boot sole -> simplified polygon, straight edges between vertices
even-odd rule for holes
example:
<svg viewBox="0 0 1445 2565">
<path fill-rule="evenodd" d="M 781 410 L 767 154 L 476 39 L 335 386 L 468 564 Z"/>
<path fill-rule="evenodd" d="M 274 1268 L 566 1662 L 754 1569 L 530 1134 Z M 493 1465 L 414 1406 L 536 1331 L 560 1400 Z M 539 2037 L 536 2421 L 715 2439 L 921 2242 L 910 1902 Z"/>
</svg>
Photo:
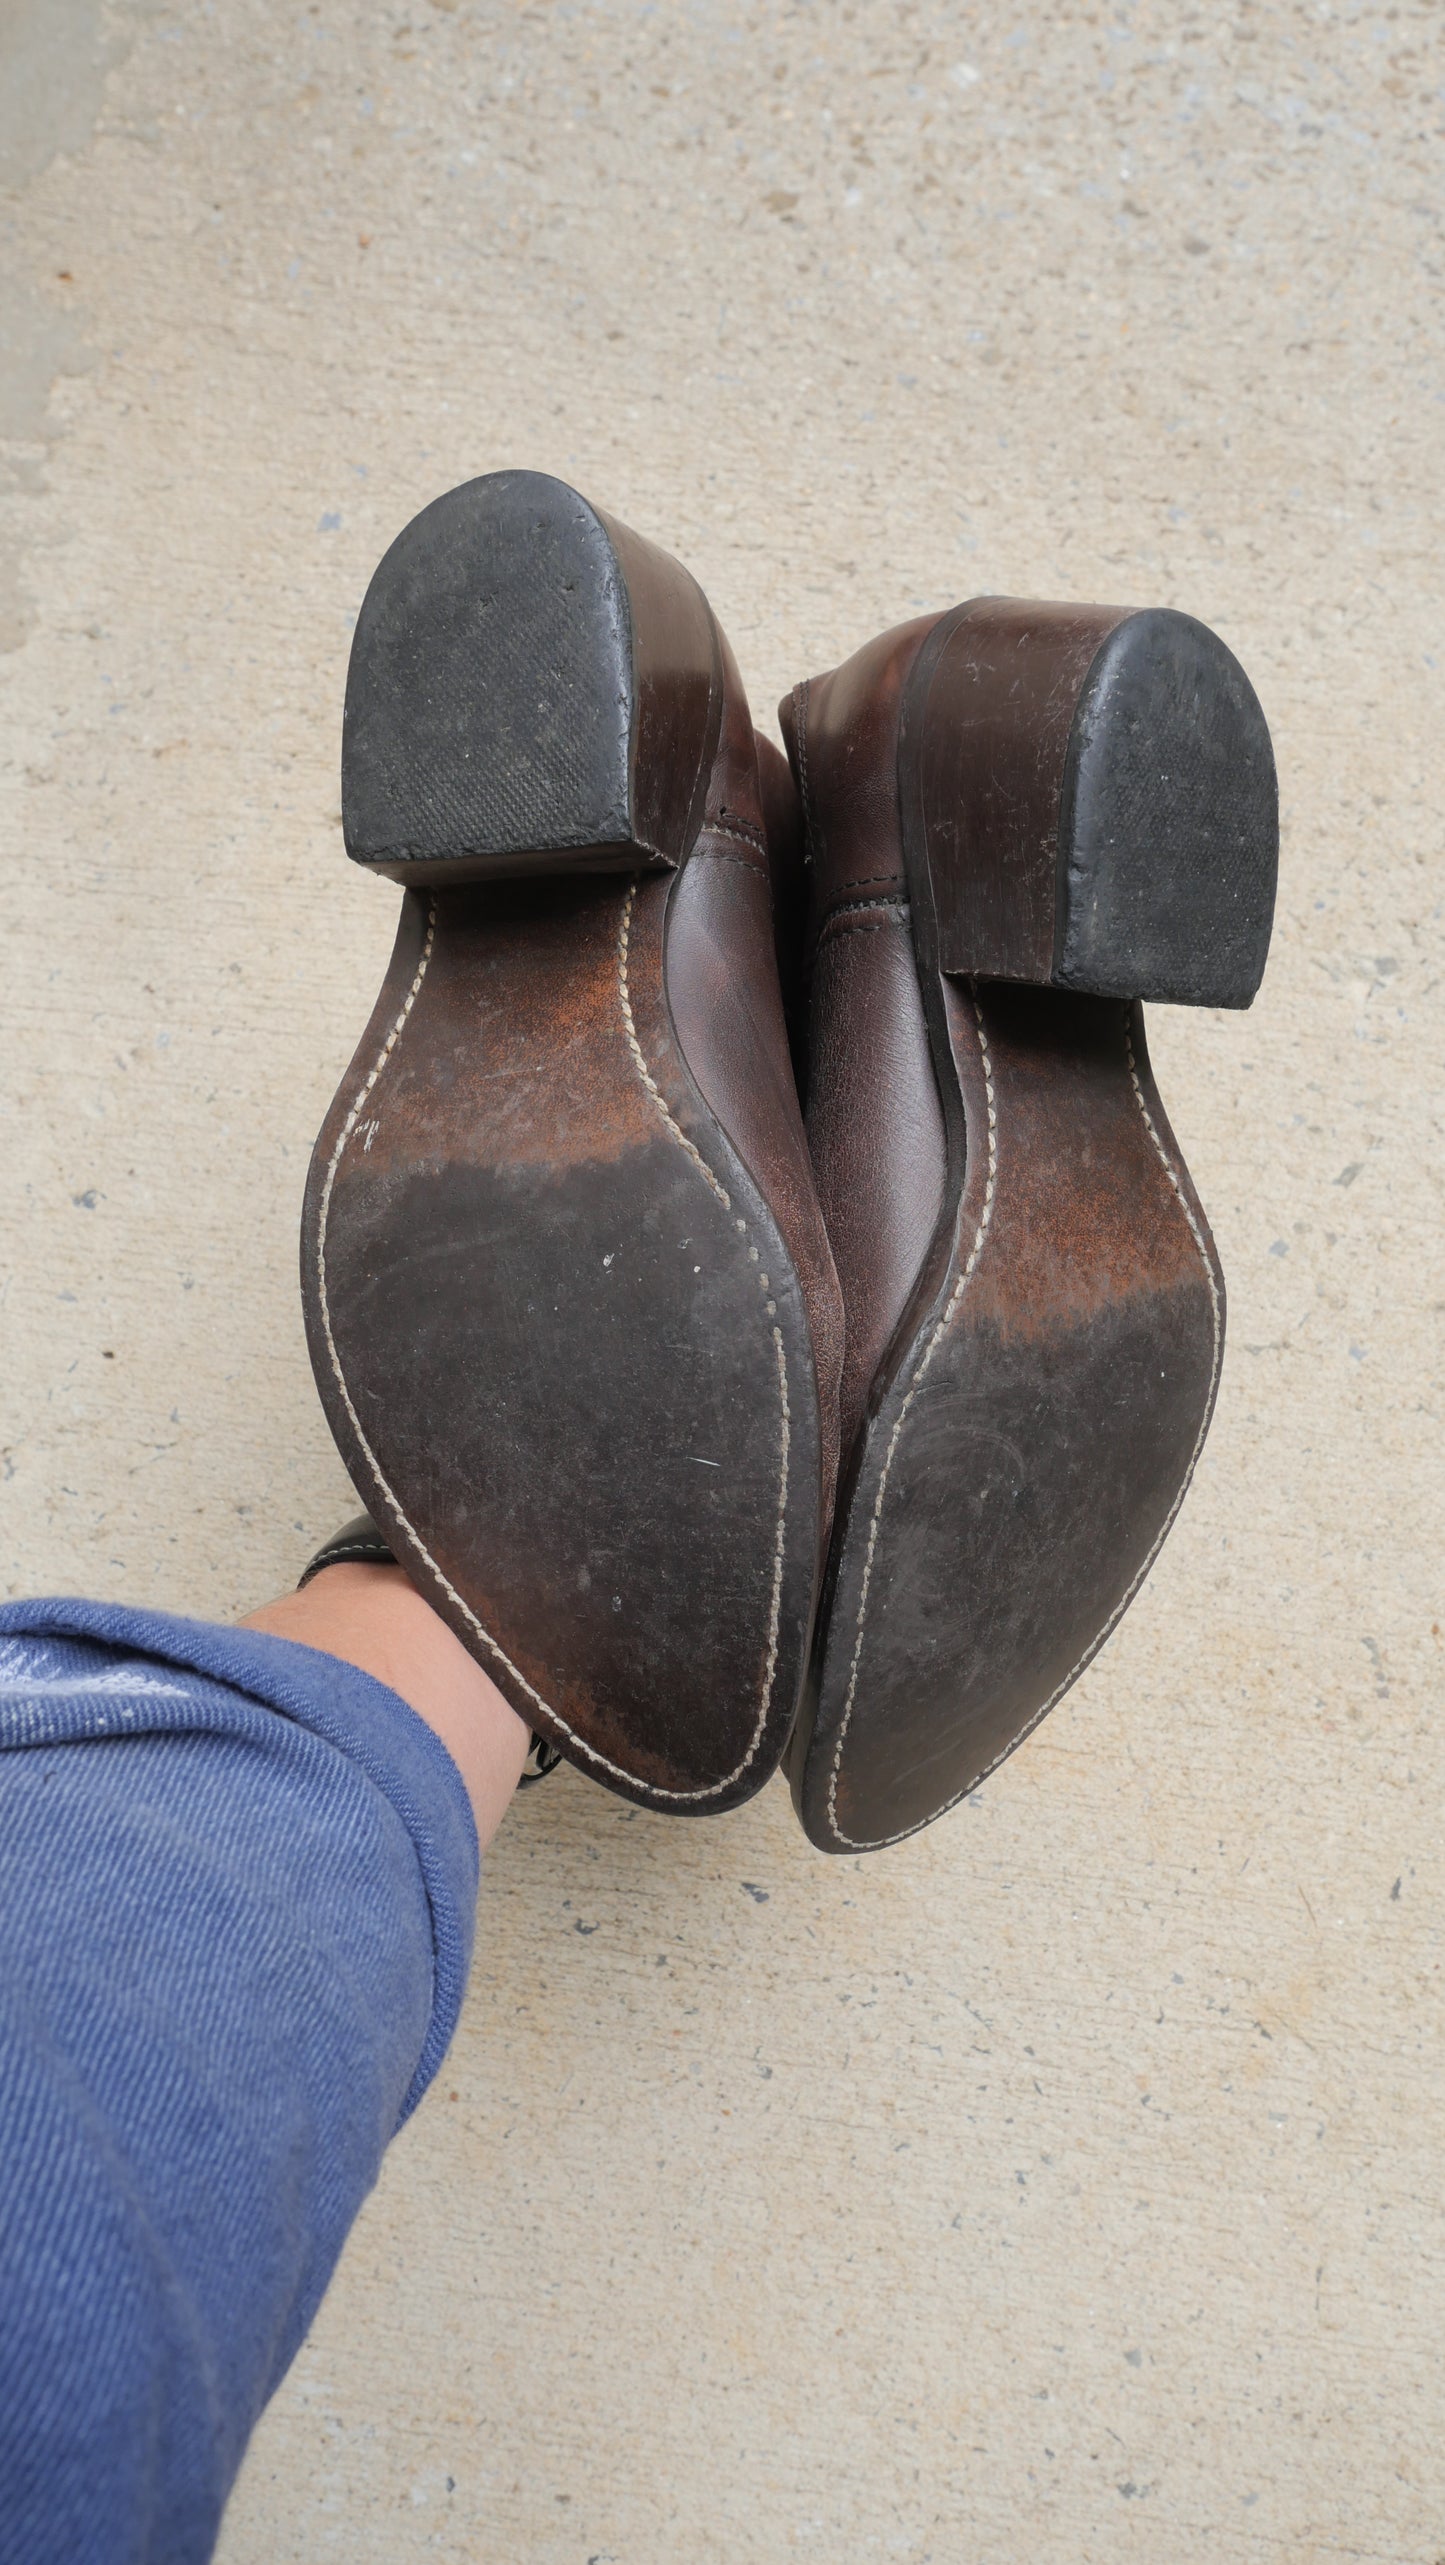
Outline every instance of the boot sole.
<svg viewBox="0 0 1445 2565">
<path fill-rule="evenodd" d="M 714 1813 L 747 1799 L 777 1766 L 803 1680 L 819 1543 L 819 1418 L 803 1296 L 772 1214 L 692 1078 L 669 1015 L 665 973 L 668 897 L 697 832 L 721 708 L 718 643 L 707 605 L 684 571 L 540 475 L 501 475 L 438 501 L 386 556 L 359 623 L 348 696 L 344 809 L 352 854 L 409 885 L 387 981 L 312 1158 L 303 1232 L 303 1288 L 313 1364 L 329 1422 L 360 1495 L 415 1581 L 529 1724 L 616 1792 L 675 1813 Z"/>
<path fill-rule="evenodd" d="M 1226 1295 L 1213 1239 L 1149 1073 L 1140 996 L 1246 1004 L 1262 970 L 1273 898 L 1275 799 L 1268 735 L 1241 670 L 1202 627 L 1159 633 L 1159 619 L 988 604 L 944 619 L 921 650 L 904 697 L 897 779 L 914 946 L 947 1137 L 946 1202 L 926 1265 L 885 1360 L 842 1496 L 810 1685 L 789 1761 L 796 1807 L 811 1842 L 834 1854 L 876 1849 L 914 1834 L 975 1790 L 1056 1705 L 1103 1645 L 1143 1583 L 1181 1506 L 1209 1428 L 1222 1364 Z M 1205 698 L 1192 768 L 1181 665 Z M 1231 772 L 1232 813 L 1222 819 L 1210 795 L 1221 771 Z M 964 957 L 983 953 L 1013 979 L 981 977 Z M 1160 677 L 1152 708 L 1147 677 L 1151 625 Z M 1158 778 L 1167 759 L 1189 824 Z M 1173 835 L 1157 835 L 1160 805 L 1174 810 Z M 1228 682 L 1208 691 L 1213 652 Z"/>
</svg>

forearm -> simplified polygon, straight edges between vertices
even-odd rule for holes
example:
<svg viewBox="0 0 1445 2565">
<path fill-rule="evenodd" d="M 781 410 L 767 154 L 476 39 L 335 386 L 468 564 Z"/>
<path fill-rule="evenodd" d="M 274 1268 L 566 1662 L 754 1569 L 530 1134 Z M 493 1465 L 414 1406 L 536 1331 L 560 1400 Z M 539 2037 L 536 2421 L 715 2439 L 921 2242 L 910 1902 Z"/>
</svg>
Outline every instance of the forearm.
<svg viewBox="0 0 1445 2565">
<path fill-rule="evenodd" d="M 248 2433 L 300 2340 L 391 2135 L 434 2076 L 455 2024 L 470 1956 L 478 1846 L 466 1789 L 438 1722 L 458 1710 L 420 1606 L 383 1598 L 350 1660 L 318 1647 L 326 1621 L 306 1618 L 300 1647 L 258 1627 L 230 1629 L 88 1602 L 11 1605 L 0 1611 L 0 2071 L 0 2304 L 0 2565 L 99 2565 L 145 2555 L 203 2558 Z M 499 1805 L 525 1742 L 483 1712 L 483 1810 Z M 421 1670 L 419 1716 L 384 1682 Z M 383 1653 L 405 1636 L 406 1664 Z"/>
</svg>

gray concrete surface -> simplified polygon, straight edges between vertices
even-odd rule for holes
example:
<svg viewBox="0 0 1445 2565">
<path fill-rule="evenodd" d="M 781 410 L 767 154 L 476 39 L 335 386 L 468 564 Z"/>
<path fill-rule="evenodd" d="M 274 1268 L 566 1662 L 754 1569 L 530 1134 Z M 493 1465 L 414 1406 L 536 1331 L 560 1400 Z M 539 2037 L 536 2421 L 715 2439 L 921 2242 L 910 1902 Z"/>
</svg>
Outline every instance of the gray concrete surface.
<svg viewBox="0 0 1445 2565">
<path fill-rule="evenodd" d="M 8 1590 L 83 1589 L 224 1616 L 283 1584 L 347 1501 L 310 1386 L 293 1280 L 298 1200 L 310 1139 L 373 998 L 393 895 L 346 870 L 337 825 L 338 714 L 350 624 L 377 553 L 421 501 L 503 462 L 554 468 L 690 561 L 729 627 L 759 708 L 891 618 L 982 589 L 1181 604 L 1217 625 L 1254 675 L 1277 735 L 1286 819 L 1280 926 L 1266 991 L 1249 1017 L 1154 1017 L 1159 1080 L 1216 1227 L 1232 1294 L 1224 1392 L 1200 1479 L 1147 1592 L 1049 1727 L 955 1819 L 881 1860 L 829 1865 L 807 1852 L 779 1786 L 740 1815 L 695 1827 L 636 1814 L 563 1775 L 510 1819 L 484 1881 L 476 1978 L 454 2055 L 364 2213 L 315 2332 L 257 2435 L 222 2539 L 224 2565 L 440 2557 L 534 2565 L 759 2565 L 818 2557 L 984 2565 L 1345 2559 L 1432 2565 L 1443 2555 L 1439 1431 L 1442 54 L 1437 6 L 913 3 L 512 5 L 510 0 L 191 0 L 152 9 L 9 0 L 0 12 L 7 656 L 0 660 L 5 925 L 3 1567 Z"/>
</svg>

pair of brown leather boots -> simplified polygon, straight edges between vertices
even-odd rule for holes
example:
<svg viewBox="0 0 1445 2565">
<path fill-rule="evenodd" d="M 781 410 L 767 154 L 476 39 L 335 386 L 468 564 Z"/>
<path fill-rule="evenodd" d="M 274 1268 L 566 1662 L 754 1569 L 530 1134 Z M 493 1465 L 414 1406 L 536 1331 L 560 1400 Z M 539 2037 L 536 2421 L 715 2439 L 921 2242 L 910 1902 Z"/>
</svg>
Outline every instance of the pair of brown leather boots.
<svg viewBox="0 0 1445 2565">
<path fill-rule="evenodd" d="M 1231 653 L 1187 616 L 982 599 L 890 631 L 781 707 L 790 763 L 755 735 L 733 657 L 696 582 L 672 560 L 547 476 L 503 472 L 439 498 L 398 537 L 370 584 L 355 636 L 346 702 L 343 795 L 348 853 L 406 886 L 396 949 L 374 1015 L 317 1142 L 304 1216 L 303 1287 L 316 1378 L 346 1466 L 392 1551 L 542 1739 L 623 1796 L 684 1815 L 738 1805 L 785 1759 L 804 1830 L 826 1852 L 866 1851 L 909 1835 L 969 1793 L 1065 1693 L 1138 1590 L 1177 1512 L 1205 1436 L 1220 1374 L 1225 1295 L 1212 1238 L 1149 1075 L 1140 1001 L 1247 1006 L 1261 978 L 1271 924 L 1278 833 L 1273 755 L 1256 696 Z"/>
</svg>

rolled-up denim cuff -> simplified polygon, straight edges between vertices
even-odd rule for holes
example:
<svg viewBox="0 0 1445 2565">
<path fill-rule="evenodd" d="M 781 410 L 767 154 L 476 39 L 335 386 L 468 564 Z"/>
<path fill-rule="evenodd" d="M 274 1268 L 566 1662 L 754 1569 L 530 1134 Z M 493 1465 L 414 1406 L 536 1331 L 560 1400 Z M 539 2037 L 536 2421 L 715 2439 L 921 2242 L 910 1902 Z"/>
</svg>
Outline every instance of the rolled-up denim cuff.
<svg viewBox="0 0 1445 2565">
<path fill-rule="evenodd" d="M 151 1689 L 141 1701 L 131 1689 L 108 1692 L 102 1682 L 68 1679 L 50 1695 L 42 1684 L 0 1703 L 0 1751 L 136 1733 L 243 1732 L 258 1713 L 277 1714 L 308 1730 L 355 1763 L 388 1801 L 412 1840 L 429 1909 L 433 1952 L 433 2003 L 425 2040 L 397 2122 L 409 2117 L 437 2070 L 455 2031 L 471 1962 L 480 1850 L 471 1805 L 460 1772 L 437 1736 L 403 1699 L 380 1681 L 344 1660 L 274 1635 L 128 1606 L 61 1597 L 0 1604 L 0 1665 L 6 1639 L 81 1640 L 203 1681 Z"/>
</svg>

